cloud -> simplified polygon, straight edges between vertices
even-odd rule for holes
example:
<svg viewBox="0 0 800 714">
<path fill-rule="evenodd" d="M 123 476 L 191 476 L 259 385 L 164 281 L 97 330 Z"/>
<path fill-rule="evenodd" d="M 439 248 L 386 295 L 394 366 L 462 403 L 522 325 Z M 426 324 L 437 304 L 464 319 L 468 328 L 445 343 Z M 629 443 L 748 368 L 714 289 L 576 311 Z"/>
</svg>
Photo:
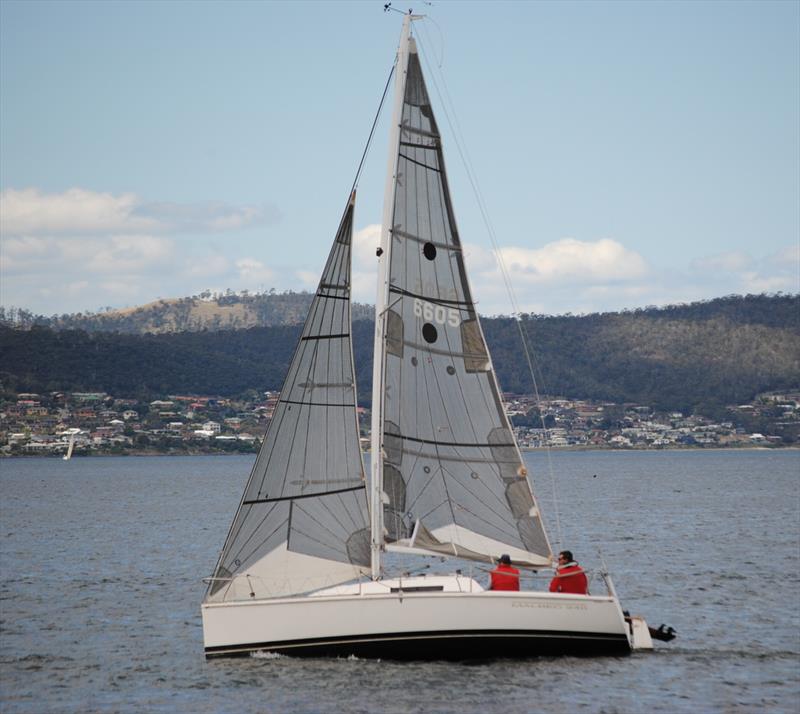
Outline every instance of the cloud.
<svg viewBox="0 0 800 714">
<path fill-rule="evenodd" d="M 44 193 L 34 188 L 20 190 L 8 189 L 0 192 L 0 233 L 12 236 L 93 235 L 99 234 L 184 233 L 219 233 L 241 229 L 260 222 L 274 222 L 280 217 L 276 208 L 265 206 L 234 206 L 218 201 L 209 201 L 183 204 L 164 202 L 145 203 L 132 192 L 116 195 L 75 188 L 59 193 Z"/>
<path fill-rule="evenodd" d="M 692 262 L 692 268 L 701 271 L 716 271 L 737 272 L 745 270 L 754 264 L 753 258 L 745 253 L 741 252 L 726 252 L 697 259 Z"/>
<path fill-rule="evenodd" d="M 773 266 L 787 268 L 796 272 L 800 272 L 800 240 L 796 243 L 786 247 L 769 256 L 767 260 Z"/>
<path fill-rule="evenodd" d="M 210 279 L 232 288 L 272 287 L 276 273 L 254 258 L 243 257 L 236 261 L 233 243 L 225 242 L 232 254 L 224 257 L 211 245 L 189 239 L 206 233 L 222 236 L 259 224 L 278 220 L 278 210 L 265 206 L 232 205 L 218 200 L 188 203 L 165 202 L 145 202 L 134 193 L 115 194 L 76 188 L 50 194 L 35 188 L 18 189 L 10 188 L 0 192 L 0 267 L 3 304 L 12 304 L 47 313 L 53 310 L 84 310 L 125 300 L 135 303 L 149 302 L 156 295 L 189 295 L 203 288 L 196 281 Z M 163 276 L 168 270 L 171 276 L 167 284 Z"/>
<path fill-rule="evenodd" d="M 741 281 L 743 292 L 752 293 L 792 291 L 794 286 L 790 277 L 785 275 L 767 276 L 761 275 L 755 272 L 747 272 L 742 274 Z"/>
<path fill-rule="evenodd" d="M 351 289 L 354 301 L 370 304 L 374 304 L 377 286 L 377 270 L 378 262 L 375 251 L 380 244 L 381 224 L 370 224 L 363 228 L 353 233 L 353 264 L 351 276 Z"/>
<path fill-rule="evenodd" d="M 274 208 L 250 206 L 232 206 L 218 201 L 208 201 L 190 204 L 163 203 L 150 203 L 137 206 L 132 213 L 134 218 L 142 218 L 154 220 L 166 230 L 174 232 L 223 232 L 241 229 L 260 222 L 273 222 L 278 219 L 280 213 Z"/>
<path fill-rule="evenodd" d="M 4 239 L 2 246 L 3 274 L 41 274 L 115 273 L 159 269 L 167 266 L 174 253 L 173 240 L 164 237 L 143 235 L 124 235 L 120 236 L 81 238 L 67 238 L 63 237 Z"/>
<path fill-rule="evenodd" d="M 156 267 L 167 267 L 163 264 L 171 258 L 174 246 L 171 240 L 152 236 L 141 235 L 139 236 L 112 236 L 109 240 L 100 242 L 96 251 L 86 265 L 87 270 L 100 273 L 110 273 L 133 272 Z"/>
<path fill-rule="evenodd" d="M 238 271 L 239 277 L 246 285 L 252 288 L 260 287 L 261 283 L 270 283 L 275 277 L 275 272 L 254 258 L 247 257 L 237 260 L 235 264 Z"/>
<path fill-rule="evenodd" d="M 722 253 L 698 259 L 692 262 L 690 269 L 697 279 L 714 286 L 724 285 L 729 286 L 728 292 L 743 293 L 800 292 L 800 245 L 791 245 L 760 259 L 743 252 Z"/>
<path fill-rule="evenodd" d="M 630 304 L 631 296 L 644 294 L 652 282 L 652 272 L 643 256 L 614 240 L 583 241 L 572 238 L 565 238 L 537 248 L 508 246 L 493 250 L 474 245 L 465 245 L 465 259 L 478 309 L 483 314 L 508 314 L 513 311 L 542 313 L 595 311 L 611 304 L 623 307 Z M 510 282 L 514 297 L 509 295 L 500 261 Z"/>
<path fill-rule="evenodd" d="M 29 263 L 39 261 L 48 256 L 49 245 L 47 240 L 34 237 L 24 237 L 14 238 L 3 238 L 1 245 L 2 251 L 2 265 L 5 271 L 20 271 Z"/>
<path fill-rule="evenodd" d="M 32 188 L 20 190 L 8 189 L 0 193 L 0 232 L 7 235 L 28 235 L 79 234 L 126 231 L 139 232 L 154 228 L 158 224 L 150 218 L 133 218 L 132 213 L 138 200 L 134 194 L 128 193 L 117 196 L 107 193 L 99 193 L 76 188 L 58 194 L 43 194 L 37 189 Z"/>
<path fill-rule="evenodd" d="M 305 290 L 310 291 L 315 289 L 319 283 L 320 279 L 320 275 L 308 270 L 299 270 L 294 273 L 299 283 L 299 287 Z"/>
<path fill-rule="evenodd" d="M 639 254 L 626 248 L 616 241 L 609 239 L 604 239 L 593 242 L 580 241 L 572 238 L 566 238 L 548 244 L 539 249 L 531 249 L 515 247 L 500 248 L 499 255 L 510 275 L 526 281 L 539 283 L 560 282 L 605 282 L 628 281 L 642 278 L 648 274 L 647 264 Z"/>
<path fill-rule="evenodd" d="M 192 277 L 207 277 L 220 276 L 229 272 L 230 268 L 230 263 L 228 259 L 221 255 L 213 254 L 215 255 L 204 256 L 203 258 L 190 261 L 185 270 L 185 274 Z"/>
</svg>

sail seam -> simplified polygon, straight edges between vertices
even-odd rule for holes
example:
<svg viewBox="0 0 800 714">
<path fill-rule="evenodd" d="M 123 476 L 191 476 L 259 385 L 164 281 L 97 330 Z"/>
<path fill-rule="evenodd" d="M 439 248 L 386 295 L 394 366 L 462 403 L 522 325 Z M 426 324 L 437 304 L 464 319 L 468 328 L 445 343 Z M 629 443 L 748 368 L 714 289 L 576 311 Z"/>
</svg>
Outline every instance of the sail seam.
<svg viewBox="0 0 800 714">
<path fill-rule="evenodd" d="M 353 408 L 357 406 L 353 403 L 345 403 L 347 404 L 337 403 L 307 402 L 298 400 L 280 399 L 278 401 L 282 403 L 288 404 L 308 406 L 340 407 L 346 407 Z"/>
<path fill-rule="evenodd" d="M 354 487 L 322 492 L 317 492 L 310 494 L 302 494 L 294 496 L 288 496 L 271 498 L 248 500 L 244 501 L 242 505 L 249 505 L 271 503 L 283 501 L 290 501 L 318 497 L 332 495 L 360 490 L 365 488 L 364 484 Z"/>
<path fill-rule="evenodd" d="M 434 241 L 414 235 L 399 229 L 390 229 L 391 234 L 421 243 L 430 243 L 438 248 L 440 248 L 453 251 L 462 252 L 463 249 L 459 246 L 441 242 Z"/>
<path fill-rule="evenodd" d="M 431 354 L 443 355 L 455 358 L 470 359 L 478 359 L 485 360 L 487 356 L 483 353 L 465 352 L 458 352 L 433 348 L 425 344 L 414 342 L 410 340 L 405 340 L 402 345 L 412 348 Z"/>
<path fill-rule="evenodd" d="M 400 151 L 399 157 L 419 166 L 432 171 L 439 173 L 441 173 L 441 169 L 439 168 L 428 165 L 409 156 L 401 152 Z"/>
<path fill-rule="evenodd" d="M 494 444 L 488 443 L 464 442 L 448 442 L 436 440 L 428 440 L 396 433 L 391 436 L 414 442 L 440 446 L 466 447 L 483 448 L 490 448 L 513 447 L 514 443 L 498 443 Z"/>
<path fill-rule="evenodd" d="M 432 150 L 436 151 L 438 149 L 437 145 L 423 144 L 415 143 L 413 142 L 401 141 L 400 146 L 408 147 L 418 149 L 428 150 Z"/>
<path fill-rule="evenodd" d="M 338 333 L 340 334 L 320 335 L 314 335 L 302 337 L 301 341 L 319 340 L 330 339 L 335 339 L 346 338 L 350 336 L 350 333 Z"/>
<path fill-rule="evenodd" d="M 349 300 L 349 295 L 335 295 L 319 292 L 317 292 L 316 295 L 323 298 L 343 300 Z"/>
<path fill-rule="evenodd" d="M 401 130 L 436 139 L 441 139 L 440 135 L 437 133 L 430 132 L 420 128 L 417 128 L 407 124 L 401 124 L 400 126 Z"/>
<path fill-rule="evenodd" d="M 427 296 L 411 292 L 411 291 L 394 286 L 390 286 L 390 292 L 404 296 L 421 299 L 433 304 L 450 305 L 473 307 L 473 302 L 455 300 L 450 300 L 442 298 L 435 298 L 431 296 Z"/>
</svg>

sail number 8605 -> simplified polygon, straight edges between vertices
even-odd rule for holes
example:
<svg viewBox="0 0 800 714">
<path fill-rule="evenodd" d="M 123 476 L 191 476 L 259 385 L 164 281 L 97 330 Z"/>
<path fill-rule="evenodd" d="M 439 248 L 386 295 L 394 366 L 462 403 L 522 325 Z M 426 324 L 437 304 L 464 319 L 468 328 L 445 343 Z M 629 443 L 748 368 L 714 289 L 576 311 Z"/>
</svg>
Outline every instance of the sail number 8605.
<svg viewBox="0 0 800 714">
<path fill-rule="evenodd" d="M 459 313 L 457 310 L 439 305 L 435 305 L 415 297 L 413 304 L 414 315 L 420 317 L 429 322 L 434 321 L 439 324 L 447 324 L 453 327 L 458 327 L 461 321 Z"/>
</svg>

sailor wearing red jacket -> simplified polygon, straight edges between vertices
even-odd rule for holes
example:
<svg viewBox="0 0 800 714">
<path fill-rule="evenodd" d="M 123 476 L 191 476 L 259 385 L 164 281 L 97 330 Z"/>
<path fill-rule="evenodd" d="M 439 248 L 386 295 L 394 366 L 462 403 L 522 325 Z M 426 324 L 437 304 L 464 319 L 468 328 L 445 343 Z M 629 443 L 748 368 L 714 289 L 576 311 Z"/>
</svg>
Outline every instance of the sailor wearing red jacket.
<svg viewBox="0 0 800 714">
<path fill-rule="evenodd" d="M 490 574 L 491 577 L 490 590 L 511 591 L 520 591 L 520 586 L 519 579 L 520 575 L 520 571 L 512 566 L 510 556 L 504 553 L 500 558 L 497 566 Z"/>
<path fill-rule="evenodd" d="M 589 595 L 587 578 L 582 568 L 573 559 L 572 552 L 567 550 L 559 552 L 557 573 L 550 583 L 549 591 L 574 594 Z"/>
</svg>

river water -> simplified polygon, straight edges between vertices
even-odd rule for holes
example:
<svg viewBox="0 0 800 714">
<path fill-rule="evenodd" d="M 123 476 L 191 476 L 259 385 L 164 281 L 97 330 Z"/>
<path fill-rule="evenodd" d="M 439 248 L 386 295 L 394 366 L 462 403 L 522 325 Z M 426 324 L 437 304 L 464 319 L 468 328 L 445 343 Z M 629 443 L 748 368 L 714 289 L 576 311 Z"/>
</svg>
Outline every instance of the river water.
<svg viewBox="0 0 800 714">
<path fill-rule="evenodd" d="M 800 451 L 741 451 L 568 452 L 526 454 L 554 547 L 569 548 L 590 569 L 606 562 L 625 608 L 645 616 L 651 625 L 671 624 L 680 636 L 671 643 L 656 643 L 656 651 L 622 658 L 552 658 L 460 664 L 260 657 L 204 660 L 199 605 L 203 595 L 202 577 L 210 573 L 238 502 L 253 456 L 8 459 L 0 461 L 0 710 L 4 712 L 518 712 L 797 712 L 800 708 Z"/>
</svg>

